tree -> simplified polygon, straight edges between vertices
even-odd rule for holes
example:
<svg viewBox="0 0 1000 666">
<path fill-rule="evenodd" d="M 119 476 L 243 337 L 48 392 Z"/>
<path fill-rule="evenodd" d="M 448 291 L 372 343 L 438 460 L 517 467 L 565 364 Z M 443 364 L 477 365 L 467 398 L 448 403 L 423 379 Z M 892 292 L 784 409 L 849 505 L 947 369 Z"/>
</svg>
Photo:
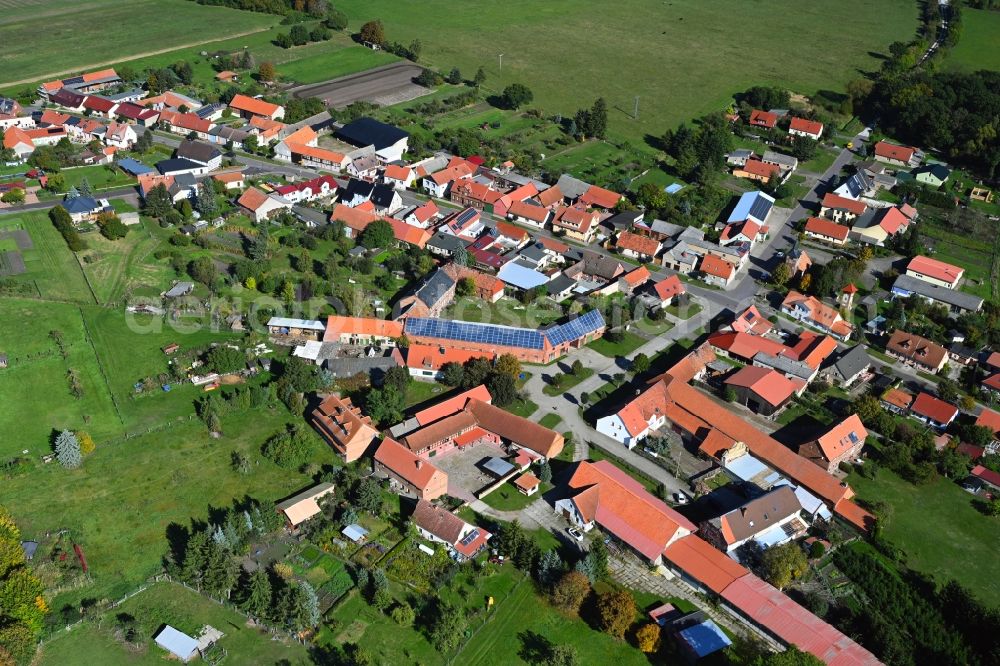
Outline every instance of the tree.
<svg viewBox="0 0 1000 666">
<path fill-rule="evenodd" d="M 448 362 L 442 366 L 441 370 L 442 374 L 442 382 L 447 385 L 455 387 L 460 386 L 463 382 L 465 371 L 463 366 L 456 362 Z"/>
<path fill-rule="evenodd" d="M 63 467 L 70 469 L 78 468 L 82 464 L 81 447 L 76 437 L 71 431 L 63 430 L 58 436 L 55 443 L 55 450 L 56 458 Z"/>
<path fill-rule="evenodd" d="M 539 474 L 538 479 L 544 483 L 550 483 L 552 479 L 552 470 L 550 465 L 548 461 L 539 466 Z"/>
<path fill-rule="evenodd" d="M 128 232 L 128 228 L 114 212 L 103 212 L 98 215 L 97 221 L 96 221 L 102 235 L 109 240 L 116 240 L 125 237 Z"/>
<path fill-rule="evenodd" d="M 517 392 L 516 381 L 511 375 L 500 372 L 493 372 L 488 375 L 485 384 L 493 399 L 493 404 L 502 407 L 506 406 L 514 402 L 517 398 Z"/>
<path fill-rule="evenodd" d="M 938 381 L 936 391 L 940 399 L 944 401 L 953 403 L 957 400 L 959 393 L 959 388 L 956 382 L 950 378 L 944 377 Z"/>
<path fill-rule="evenodd" d="M 292 27 L 289 36 L 293 45 L 299 46 L 308 43 L 309 39 L 309 31 L 303 24 L 297 24 Z"/>
<path fill-rule="evenodd" d="M 539 559 L 536 569 L 536 578 L 540 584 L 546 587 L 553 585 L 559 578 L 562 574 L 564 570 L 564 564 L 555 549 L 551 549 L 544 552 Z"/>
<path fill-rule="evenodd" d="M 345 13 L 331 6 L 328 11 L 326 20 L 324 21 L 324 25 L 332 30 L 341 31 L 345 29 L 348 25 L 348 18 Z"/>
<path fill-rule="evenodd" d="M 21 204 L 25 201 L 25 191 L 19 188 L 14 188 L 3 194 L 0 198 L 2 202 L 14 205 Z"/>
<path fill-rule="evenodd" d="M 514 378 L 520 377 L 522 369 L 521 364 L 518 358 L 512 354 L 501 354 L 495 362 L 494 369 L 497 372 L 509 375 Z"/>
<path fill-rule="evenodd" d="M 467 625 L 467 621 L 463 609 L 449 601 L 438 597 L 436 605 L 436 612 L 432 620 L 428 637 L 433 646 L 441 653 L 448 653 L 456 648 L 464 635 Z"/>
<path fill-rule="evenodd" d="M 217 277 L 217 269 L 211 257 L 204 256 L 193 260 L 188 264 L 187 269 L 188 275 L 193 279 L 207 286 L 211 287 L 214 283 Z"/>
<path fill-rule="evenodd" d="M 277 72 L 273 63 L 269 62 L 262 62 L 258 68 L 258 76 L 261 81 L 266 82 L 270 82 L 276 80 L 277 76 Z"/>
<path fill-rule="evenodd" d="M 390 247 L 394 243 L 395 239 L 394 231 L 392 225 L 388 222 L 384 220 L 376 220 L 368 225 L 362 232 L 359 240 L 361 245 L 366 248 L 371 249 L 380 248 L 385 249 Z"/>
<path fill-rule="evenodd" d="M 617 638 L 622 639 L 635 618 L 636 612 L 635 602 L 630 592 L 622 589 L 608 591 L 599 595 L 597 600 L 598 624 L 601 630 Z"/>
<path fill-rule="evenodd" d="M 241 605 L 244 610 L 253 617 L 259 619 L 265 616 L 272 603 L 272 589 L 269 574 L 259 566 L 249 577 L 244 599 Z"/>
<path fill-rule="evenodd" d="M 785 544 L 769 548 L 762 554 L 761 563 L 765 578 L 777 588 L 782 589 L 805 573 L 808 568 L 808 561 L 803 551 L 797 543 L 791 542 Z"/>
<path fill-rule="evenodd" d="M 459 266 L 468 266 L 469 258 L 468 250 L 464 244 L 460 244 L 453 254 L 452 259 L 455 264 Z"/>
<path fill-rule="evenodd" d="M 84 177 L 80 182 L 76 189 L 79 193 L 79 196 L 88 197 L 93 197 L 93 189 L 86 177 Z"/>
<path fill-rule="evenodd" d="M 400 366 L 395 366 L 387 369 L 382 379 L 382 387 L 391 387 L 404 394 L 412 378 L 408 371 L 404 368 Z"/>
<path fill-rule="evenodd" d="M 476 290 L 475 281 L 472 277 L 467 277 L 459 280 L 456 286 L 456 296 L 461 297 L 468 297 L 474 295 Z"/>
<path fill-rule="evenodd" d="M 415 620 L 415 612 L 412 607 L 408 603 L 400 601 L 393 606 L 390 612 L 390 617 L 398 624 L 405 627 L 412 626 Z"/>
<path fill-rule="evenodd" d="M 298 586 L 299 594 L 298 596 L 301 615 L 304 621 L 305 627 L 315 627 L 319 625 L 321 617 L 318 595 L 312 585 L 307 581 L 304 580 L 299 582 Z"/>
<path fill-rule="evenodd" d="M 486 70 L 481 67 L 476 70 L 476 75 L 472 79 L 472 84 L 478 88 L 481 88 L 486 81 Z"/>
<path fill-rule="evenodd" d="M 402 418 L 404 403 L 404 395 L 393 387 L 389 386 L 381 389 L 371 389 L 365 397 L 365 403 L 366 411 L 373 421 L 384 426 L 399 422 Z"/>
<path fill-rule="evenodd" d="M 733 403 L 738 399 L 738 395 L 735 389 L 731 386 L 726 386 L 723 392 L 723 399 L 727 402 Z"/>
<path fill-rule="evenodd" d="M 451 70 L 447 79 L 448 83 L 455 85 L 462 83 L 462 75 L 460 70 L 457 66 Z"/>
<path fill-rule="evenodd" d="M 148 192 L 144 200 L 144 212 L 149 216 L 162 219 L 173 206 L 172 199 L 165 186 L 162 183 L 155 186 Z"/>
<path fill-rule="evenodd" d="M 654 653 L 659 650 L 661 639 L 661 629 L 659 625 L 654 623 L 648 623 L 639 628 L 636 632 L 636 641 L 640 650 L 645 653 Z"/>
<path fill-rule="evenodd" d="M 574 646 L 569 644 L 551 646 L 542 664 L 544 666 L 579 666 L 580 660 L 579 654 Z"/>
<path fill-rule="evenodd" d="M 526 104 L 530 103 L 533 99 L 533 92 L 526 86 L 519 83 L 508 84 L 501 94 L 500 101 L 503 107 L 508 109 L 515 110 Z"/>
<path fill-rule="evenodd" d="M 88 455 L 96 449 L 96 446 L 94 441 L 90 434 L 85 431 L 76 431 L 75 434 L 80 447 L 80 451 L 82 455 Z"/>
<path fill-rule="evenodd" d="M 778 286 L 783 286 L 791 279 L 791 270 L 787 263 L 783 262 L 776 267 L 771 276 L 773 283 Z"/>
<path fill-rule="evenodd" d="M 380 484 L 373 478 L 367 477 L 358 481 L 352 489 L 351 498 L 353 503 L 361 510 L 374 514 L 381 508 L 382 498 Z"/>
<path fill-rule="evenodd" d="M 215 193 L 211 186 L 203 183 L 198 189 L 195 205 L 196 209 L 201 215 L 206 220 L 214 218 L 218 213 L 218 205 Z"/>
<path fill-rule="evenodd" d="M 27 567 L 21 543 L 21 534 L 13 519 L 4 507 L 0 506 L 0 618 L 4 618 L 0 625 L 0 664 L 28 663 L 34 655 L 42 628 L 44 617 L 48 610 L 43 594 L 43 587 L 40 581 Z"/>
<path fill-rule="evenodd" d="M 648 356 L 643 353 L 639 353 L 633 358 L 630 369 L 633 374 L 636 375 L 646 372 L 650 369 L 651 362 Z"/>
<path fill-rule="evenodd" d="M 577 571 L 569 571 L 562 575 L 552 589 L 550 597 L 553 604 L 564 611 L 578 613 L 584 601 L 591 591 L 590 583 L 587 576 Z"/>
<path fill-rule="evenodd" d="M 300 425 L 289 425 L 285 430 L 274 435 L 261 446 L 261 454 L 279 466 L 288 469 L 296 468 L 305 462 L 309 455 L 309 435 Z"/>
<path fill-rule="evenodd" d="M 386 44 L 386 37 L 383 23 L 378 18 L 362 25 L 359 32 L 359 36 L 362 42 L 368 43 L 382 47 Z"/>
<path fill-rule="evenodd" d="M 571 374 L 577 377 L 581 376 L 584 370 L 584 366 L 580 360 L 576 358 L 573 362 L 571 366 Z"/>
<path fill-rule="evenodd" d="M 789 646 L 785 651 L 774 653 L 769 652 L 759 656 L 752 662 L 752 666 L 823 666 L 824 662 L 811 654 L 804 652 L 793 646 Z"/>
<path fill-rule="evenodd" d="M 244 369 L 246 365 L 246 355 L 238 349 L 234 349 L 226 345 L 218 345 L 210 350 L 206 355 L 205 360 L 206 366 L 214 372 L 221 374 L 226 374 L 236 372 Z"/>
<path fill-rule="evenodd" d="M 588 115 L 589 126 L 587 133 L 591 136 L 597 138 L 604 138 L 606 133 L 608 118 L 607 105 L 604 97 L 596 99 Z"/>
</svg>

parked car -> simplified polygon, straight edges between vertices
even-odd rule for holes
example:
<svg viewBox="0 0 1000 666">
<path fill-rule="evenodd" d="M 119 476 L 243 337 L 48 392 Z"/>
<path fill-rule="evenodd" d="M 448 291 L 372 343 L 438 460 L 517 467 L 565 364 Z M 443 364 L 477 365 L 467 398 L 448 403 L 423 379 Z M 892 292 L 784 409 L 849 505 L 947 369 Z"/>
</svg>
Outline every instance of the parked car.
<svg viewBox="0 0 1000 666">
<path fill-rule="evenodd" d="M 571 527 L 567 529 L 568 534 L 576 540 L 580 542 L 584 541 L 584 536 L 582 532 L 574 527 Z"/>
<path fill-rule="evenodd" d="M 680 491 L 673 494 L 674 501 L 678 504 L 686 504 L 691 500 L 684 492 Z"/>
</svg>

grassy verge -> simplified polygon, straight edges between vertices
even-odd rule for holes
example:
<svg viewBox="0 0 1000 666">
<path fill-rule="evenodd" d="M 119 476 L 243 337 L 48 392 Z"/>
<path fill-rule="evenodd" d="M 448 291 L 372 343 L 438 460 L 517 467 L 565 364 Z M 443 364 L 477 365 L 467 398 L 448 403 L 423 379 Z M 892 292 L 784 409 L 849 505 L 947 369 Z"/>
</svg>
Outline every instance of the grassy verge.
<svg viewBox="0 0 1000 666">
<path fill-rule="evenodd" d="M 640 347 L 647 341 L 645 339 L 629 331 L 623 333 L 623 338 L 618 342 L 611 342 L 605 338 L 601 338 L 586 345 L 598 353 L 611 358 L 622 356 L 626 356 Z"/>
<path fill-rule="evenodd" d="M 594 370 L 590 368 L 583 368 L 578 374 L 568 373 L 564 374 L 562 381 L 558 386 L 547 384 L 543 389 L 543 393 L 550 396 L 556 396 L 571 389 L 594 374 Z"/>
</svg>

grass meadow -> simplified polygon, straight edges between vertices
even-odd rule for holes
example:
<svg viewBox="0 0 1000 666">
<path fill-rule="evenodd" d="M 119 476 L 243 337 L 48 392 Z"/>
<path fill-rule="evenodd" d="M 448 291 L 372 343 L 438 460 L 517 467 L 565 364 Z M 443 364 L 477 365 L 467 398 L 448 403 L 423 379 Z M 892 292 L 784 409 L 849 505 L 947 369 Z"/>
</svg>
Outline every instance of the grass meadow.
<svg viewBox="0 0 1000 666">
<path fill-rule="evenodd" d="M 970 72 L 983 69 L 1000 70 L 1000 50 L 996 47 L 1000 38 L 1000 12 L 995 11 L 974 9 L 962 7 L 962 33 L 958 44 L 945 55 L 943 66 L 948 69 L 965 72 Z"/>
<path fill-rule="evenodd" d="M 996 557 L 997 535 L 996 519 L 982 515 L 972 505 L 972 497 L 953 481 L 942 477 L 928 485 L 916 486 L 905 481 L 883 467 L 875 481 L 853 474 L 847 479 L 861 499 L 884 500 L 892 506 L 892 514 L 884 531 L 885 538 L 906 552 L 906 564 L 912 569 L 932 576 L 941 583 L 952 577 L 967 587 L 984 602 L 994 606 L 1000 603 L 1000 558 Z"/>
<path fill-rule="evenodd" d="M 378 17 L 385 23 L 387 39 L 405 44 L 419 38 L 423 46 L 421 60 L 446 72 L 457 65 L 468 78 L 481 66 L 486 69 L 488 90 L 498 91 L 511 82 L 522 82 L 534 90 L 535 105 L 551 113 L 571 114 L 600 95 L 609 100 L 611 134 L 634 141 L 657 135 L 682 121 L 726 106 L 734 93 L 757 84 L 782 85 L 807 95 L 822 90 L 842 90 L 846 82 L 880 65 L 874 54 L 883 53 L 892 41 L 910 39 L 916 30 L 918 6 L 910 0 L 888 0 L 873 5 L 862 0 L 753 3 L 736 0 L 676 0 L 668 4 L 629 0 L 609 4 L 586 0 L 555 0 L 545 3 L 523 0 L 492 4 L 455 4 L 446 0 L 411 1 L 385 0 L 347 0 L 338 6 L 351 17 L 352 24 Z M 639 119 L 632 119 L 636 95 L 640 96 Z M 835 25 L 851 25 L 851 30 L 830 30 Z"/>
<path fill-rule="evenodd" d="M 0 85 L 46 77 L 63 72 L 75 72 L 136 57 L 150 52 L 181 47 L 267 29 L 278 23 L 279 17 L 267 14 L 239 11 L 223 7 L 203 6 L 187 0 L 90 0 L 85 6 L 72 0 L 0 0 L 0 43 L 5 44 L 0 61 L 3 65 Z"/>
<path fill-rule="evenodd" d="M 33 243 L 33 249 L 22 251 L 26 272 L 16 277 L 20 281 L 33 281 L 39 297 L 51 300 L 87 304 L 95 304 L 95 298 L 88 286 L 79 262 L 67 248 L 64 240 L 52 224 L 46 212 L 32 212 L 19 215 L 0 216 L 0 231 L 21 230 L 27 231 Z"/>
</svg>

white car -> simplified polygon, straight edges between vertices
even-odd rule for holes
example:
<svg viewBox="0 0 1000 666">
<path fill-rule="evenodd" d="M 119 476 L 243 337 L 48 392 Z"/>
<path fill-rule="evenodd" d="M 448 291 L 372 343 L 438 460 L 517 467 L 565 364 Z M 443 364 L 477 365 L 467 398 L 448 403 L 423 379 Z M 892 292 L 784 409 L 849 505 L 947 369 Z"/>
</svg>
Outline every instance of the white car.
<svg viewBox="0 0 1000 666">
<path fill-rule="evenodd" d="M 584 536 L 582 532 L 574 527 L 569 527 L 567 531 L 569 535 L 579 542 L 581 542 L 584 540 Z"/>
<path fill-rule="evenodd" d="M 687 504 L 690 498 L 686 494 L 682 492 L 677 492 L 673 494 L 674 501 L 678 504 Z"/>
</svg>

